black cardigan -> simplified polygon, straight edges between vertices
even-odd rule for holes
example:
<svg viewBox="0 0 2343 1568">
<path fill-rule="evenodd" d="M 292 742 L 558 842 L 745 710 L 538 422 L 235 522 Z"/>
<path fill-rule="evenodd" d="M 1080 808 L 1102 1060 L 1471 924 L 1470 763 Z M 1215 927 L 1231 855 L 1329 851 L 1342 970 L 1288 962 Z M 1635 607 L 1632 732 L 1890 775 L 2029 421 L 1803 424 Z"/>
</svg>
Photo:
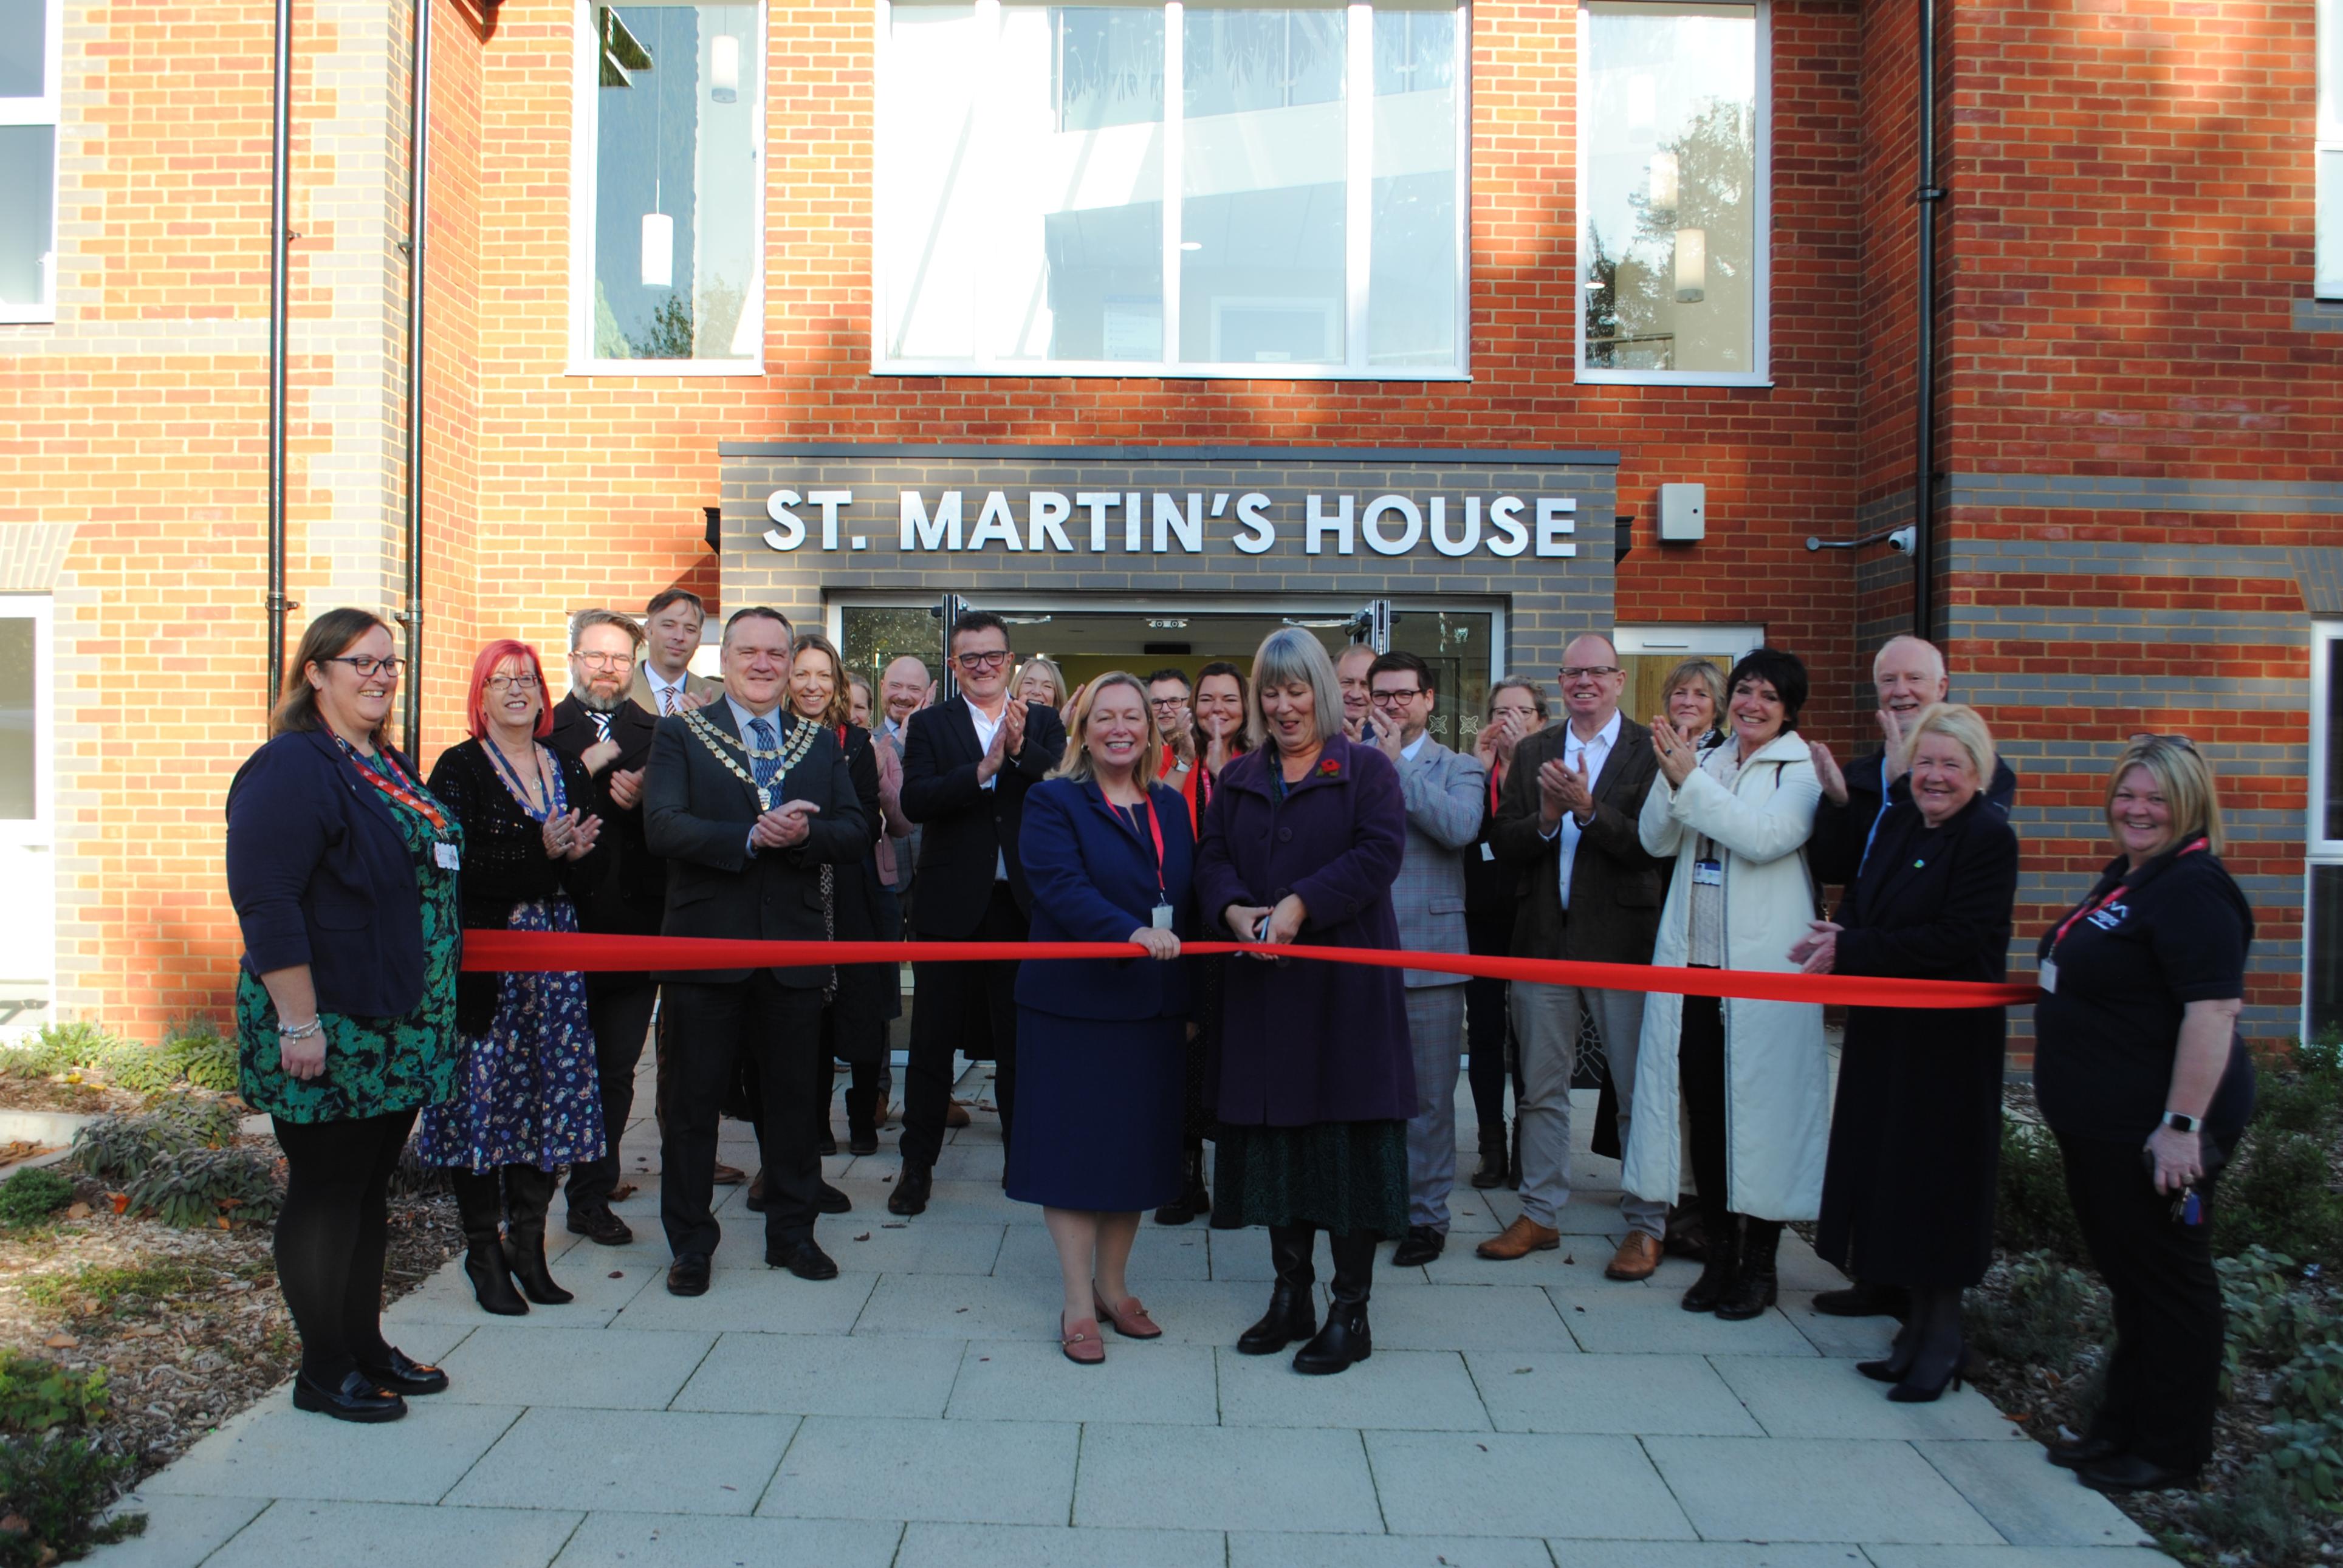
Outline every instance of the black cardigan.
<svg viewBox="0 0 2343 1568">
<path fill-rule="evenodd" d="M 430 775 L 429 789 L 463 824 L 465 836 L 460 885 L 462 922 L 467 930 L 504 930 L 519 903 L 558 897 L 576 899 L 592 890 L 601 874 L 609 846 L 600 839 L 582 859 L 556 861 L 544 851 L 541 825 L 527 814 L 486 752 L 486 741 L 469 739 L 443 753 Z M 483 1033 L 494 1018 L 498 976 L 484 972 L 464 974 L 458 980 L 458 1028 L 467 1034 Z M 597 799 L 591 780 L 577 759 L 554 753 L 569 809 L 592 812 Z"/>
</svg>

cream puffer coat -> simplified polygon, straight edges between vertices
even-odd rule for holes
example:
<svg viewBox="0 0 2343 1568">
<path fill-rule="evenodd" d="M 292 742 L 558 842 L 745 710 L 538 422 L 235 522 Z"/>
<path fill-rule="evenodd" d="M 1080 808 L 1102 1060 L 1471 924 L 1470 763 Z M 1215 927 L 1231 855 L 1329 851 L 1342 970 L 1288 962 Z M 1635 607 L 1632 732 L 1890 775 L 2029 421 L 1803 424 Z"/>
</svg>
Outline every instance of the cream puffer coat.
<svg viewBox="0 0 2343 1568">
<path fill-rule="evenodd" d="M 1688 963 L 1694 869 L 1703 835 L 1715 841 L 1724 864 L 1725 968 L 1795 973 L 1786 953 L 1815 916 L 1815 894 L 1804 855 L 1821 793 L 1805 740 L 1786 730 L 1752 755 L 1729 788 L 1720 778 L 1734 740 L 1710 750 L 1681 789 L 1670 789 L 1664 772 L 1655 779 L 1640 814 L 1639 837 L 1646 852 L 1676 857 L 1653 963 L 1679 968 Z M 1727 1086 L 1729 1208 L 1736 1213 L 1781 1221 L 1818 1216 L 1830 1116 L 1828 1077 L 1820 1005 L 1726 999 L 1723 1003 Z M 1678 1052 L 1684 998 L 1654 991 L 1645 1000 L 1634 1093 L 1635 1113 L 1622 1171 L 1624 1186 L 1646 1200 L 1675 1201 L 1683 1187 Z"/>
</svg>

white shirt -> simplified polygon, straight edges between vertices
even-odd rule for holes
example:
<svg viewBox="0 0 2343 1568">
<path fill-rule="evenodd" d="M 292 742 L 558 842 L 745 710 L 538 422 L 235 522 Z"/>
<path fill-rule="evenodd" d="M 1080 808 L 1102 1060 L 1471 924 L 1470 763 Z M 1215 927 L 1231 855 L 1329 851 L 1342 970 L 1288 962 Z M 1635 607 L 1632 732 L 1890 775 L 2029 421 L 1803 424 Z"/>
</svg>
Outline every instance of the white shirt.
<svg viewBox="0 0 2343 1568">
<path fill-rule="evenodd" d="M 989 752 L 993 739 L 1005 719 L 1008 699 L 1004 699 L 999 716 L 989 716 L 971 699 L 963 695 L 962 699 L 970 710 L 980 753 Z M 997 850 L 995 881 L 1006 880 L 1005 848 Z M 999 779 L 997 773 L 993 778 L 983 780 L 980 788 L 992 791 Z"/>
<path fill-rule="evenodd" d="M 1428 729 L 1424 733 L 1419 736 L 1415 741 L 1405 745 L 1401 749 L 1401 757 L 1403 760 L 1412 762 L 1421 751 L 1429 737 Z"/>
<path fill-rule="evenodd" d="M 1583 740 L 1565 719 L 1565 745 L 1562 762 L 1574 772 L 1582 766 L 1590 787 L 1598 778 L 1621 732 L 1621 716 L 1615 709 L 1607 724 L 1591 739 Z M 1583 832 L 1574 814 L 1565 811 L 1554 832 L 1559 834 L 1558 870 L 1560 900 L 1565 911 L 1569 907 L 1574 856 Z"/>
<path fill-rule="evenodd" d="M 644 670 L 651 693 L 655 709 L 662 715 L 682 711 L 683 700 L 687 696 L 688 671 L 671 683 L 665 681 L 652 666 L 646 662 Z M 670 691 L 675 695 L 671 705 L 667 694 Z M 736 717 L 743 711 L 735 704 Z"/>
</svg>

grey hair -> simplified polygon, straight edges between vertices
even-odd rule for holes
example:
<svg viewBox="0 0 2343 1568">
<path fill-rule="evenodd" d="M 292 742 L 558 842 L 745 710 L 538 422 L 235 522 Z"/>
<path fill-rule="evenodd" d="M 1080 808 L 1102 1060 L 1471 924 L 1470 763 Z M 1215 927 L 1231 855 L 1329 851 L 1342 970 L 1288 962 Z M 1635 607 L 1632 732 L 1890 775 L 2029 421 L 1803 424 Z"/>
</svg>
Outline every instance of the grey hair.
<svg viewBox="0 0 2343 1568">
<path fill-rule="evenodd" d="M 1322 743 L 1342 732 L 1343 708 L 1333 661 L 1312 633 L 1299 628 L 1282 628 L 1269 634 L 1260 644 L 1253 661 L 1247 725 L 1248 740 L 1256 749 L 1271 742 L 1262 703 L 1269 689 L 1298 682 L 1309 685 L 1314 697 L 1317 739 Z"/>
<path fill-rule="evenodd" d="M 639 649 L 645 642 L 645 635 L 639 624 L 628 616 L 604 608 L 589 608 L 576 612 L 571 618 L 568 631 L 569 651 L 575 653 L 578 648 L 583 631 L 596 626 L 613 626 L 624 631 L 628 637 L 632 647 Z"/>
<path fill-rule="evenodd" d="M 1505 689 L 1523 689 L 1529 696 L 1534 711 L 1542 721 L 1550 717 L 1548 700 L 1538 680 L 1525 675 L 1507 674 L 1490 686 L 1484 710 L 1484 721 L 1493 719 L 1495 700 Z"/>
<path fill-rule="evenodd" d="M 1699 681 L 1710 696 L 1715 712 L 1714 723 L 1721 728 L 1725 724 L 1728 698 L 1723 672 L 1709 658 L 1695 657 L 1683 661 L 1669 671 L 1662 687 L 1663 708 L 1667 699 L 1690 679 Z"/>
</svg>

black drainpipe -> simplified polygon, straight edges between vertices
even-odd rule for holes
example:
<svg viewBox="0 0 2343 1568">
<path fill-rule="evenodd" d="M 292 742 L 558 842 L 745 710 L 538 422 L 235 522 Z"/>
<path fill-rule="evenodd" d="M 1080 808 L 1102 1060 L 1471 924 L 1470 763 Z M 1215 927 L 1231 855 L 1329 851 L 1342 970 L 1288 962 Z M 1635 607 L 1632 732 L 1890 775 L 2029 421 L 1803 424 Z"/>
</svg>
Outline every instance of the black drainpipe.
<svg viewBox="0 0 2343 1568">
<path fill-rule="evenodd" d="M 286 598 L 286 359 L 288 306 L 288 216 L 291 30 L 290 0 L 277 0 L 275 10 L 268 413 L 268 582 L 266 602 L 268 622 L 266 687 L 271 709 L 280 693 L 288 610 L 296 607 Z"/>
<path fill-rule="evenodd" d="M 1914 632 L 1921 638 L 1932 638 L 1936 611 L 1933 575 L 1933 506 L 1936 348 L 1936 266 L 1937 210 L 1949 193 L 1936 182 L 1936 0 L 1919 0 L 1917 162 L 1920 184 L 1916 199 L 1918 206 L 1917 277 L 1918 308 L 1916 377 L 1916 457 L 1914 499 Z"/>
<path fill-rule="evenodd" d="M 416 0 L 410 94 L 410 160 L 406 241 L 402 246 L 407 261 L 405 414 L 406 428 L 404 520 L 405 546 L 404 607 L 397 618 L 405 628 L 404 749 L 419 765 L 424 612 L 422 501 L 424 422 L 423 415 L 424 293 L 427 219 L 429 56 L 431 0 Z"/>
</svg>

